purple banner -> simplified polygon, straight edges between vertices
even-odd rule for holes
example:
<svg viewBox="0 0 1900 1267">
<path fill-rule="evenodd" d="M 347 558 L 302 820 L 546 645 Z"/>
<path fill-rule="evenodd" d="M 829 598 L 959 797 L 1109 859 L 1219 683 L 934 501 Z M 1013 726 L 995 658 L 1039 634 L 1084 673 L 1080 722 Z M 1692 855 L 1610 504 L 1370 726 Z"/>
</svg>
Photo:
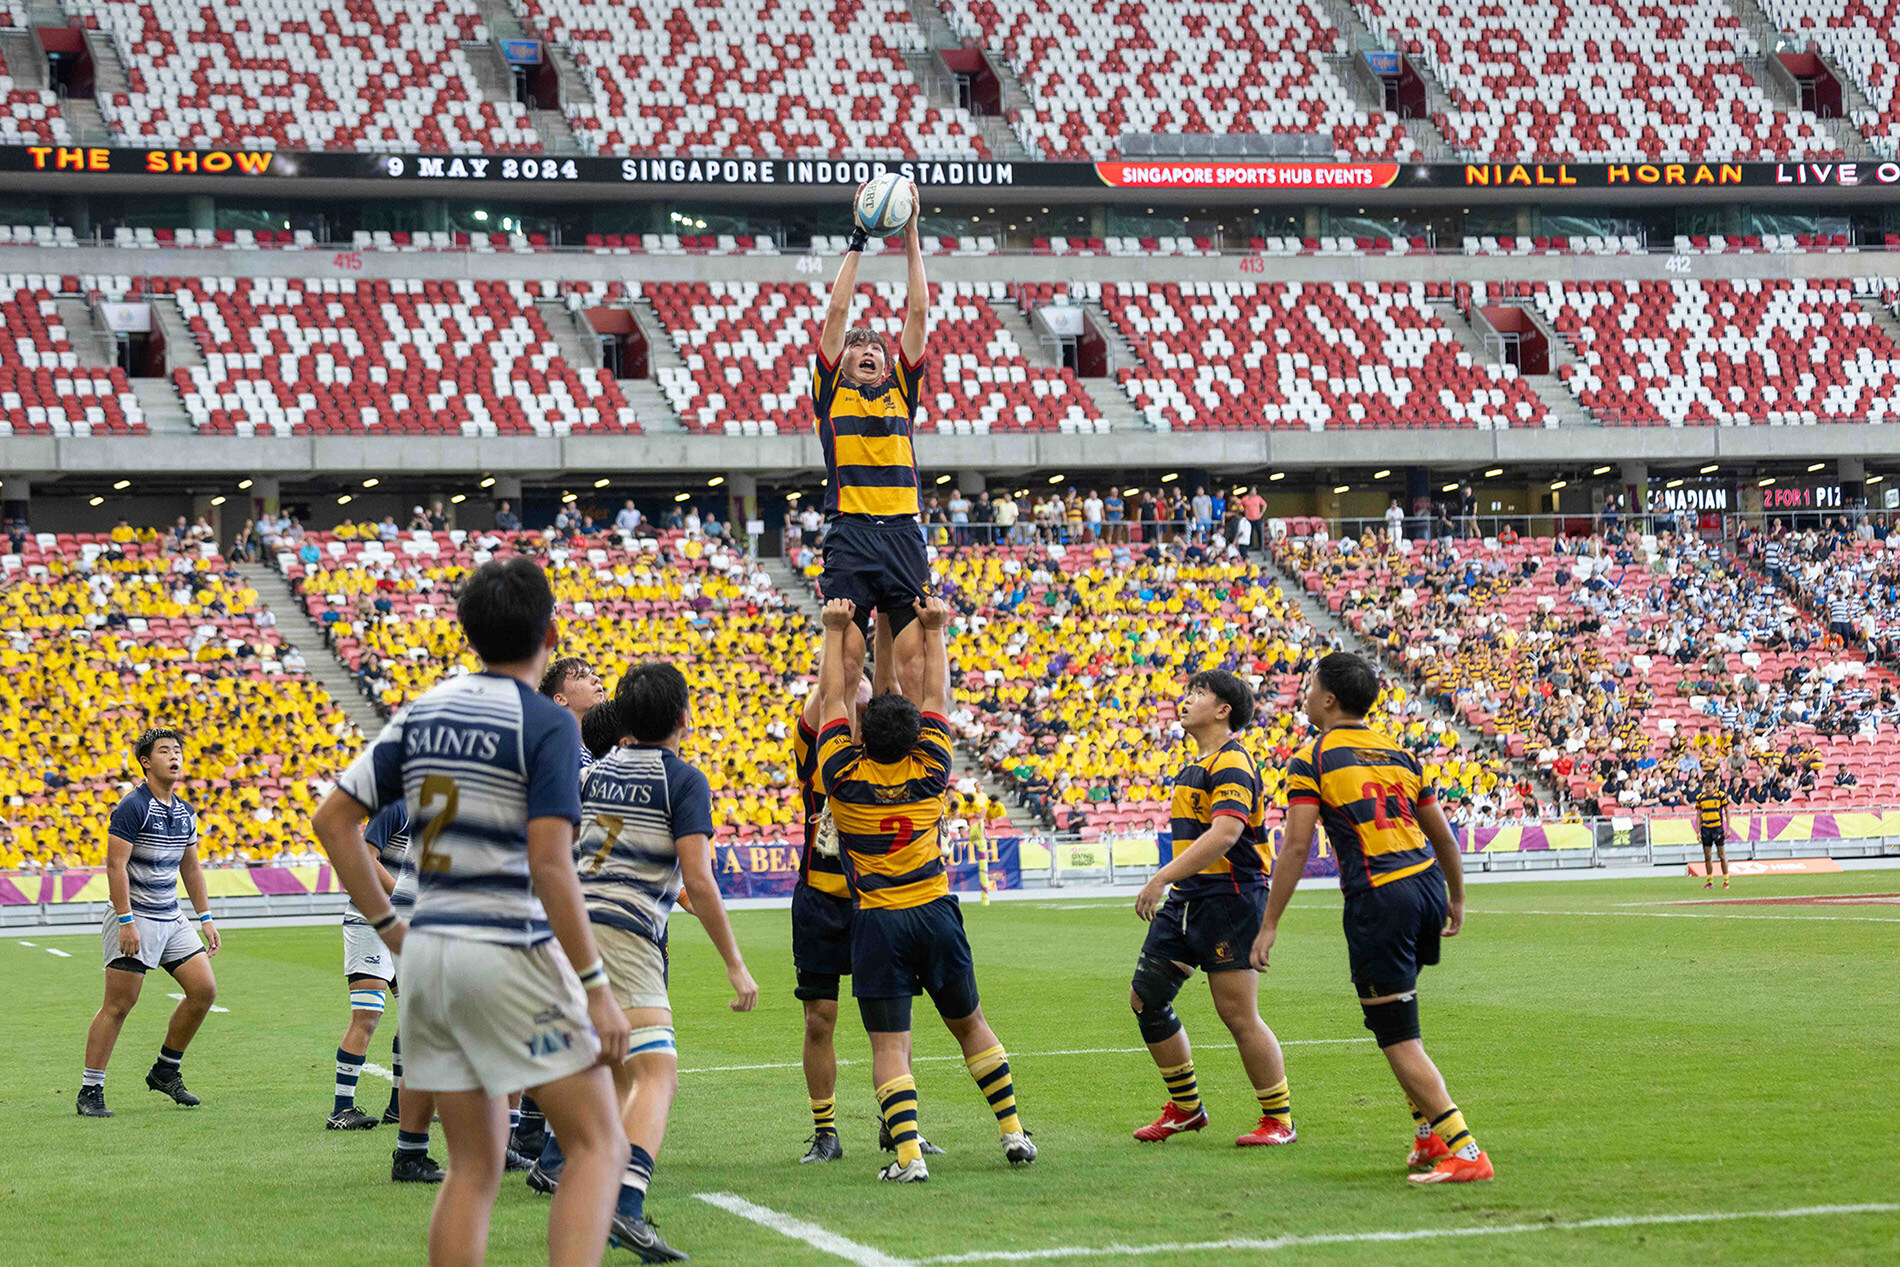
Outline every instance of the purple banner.
<svg viewBox="0 0 1900 1267">
<path fill-rule="evenodd" d="M 27 896 L 14 882 L 12 877 L 0 876 L 0 905 L 24 905 L 35 904 L 35 899 Z M 35 898 L 39 886 L 37 880 L 22 877 L 35 891 Z"/>
<path fill-rule="evenodd" d="M 279 868 L 255 868 L 250 870 L 249 874 L 259 893 L 268 896 L 304 895 L 307 891 L 301 880 L 291 870 Z"/>
</svg>

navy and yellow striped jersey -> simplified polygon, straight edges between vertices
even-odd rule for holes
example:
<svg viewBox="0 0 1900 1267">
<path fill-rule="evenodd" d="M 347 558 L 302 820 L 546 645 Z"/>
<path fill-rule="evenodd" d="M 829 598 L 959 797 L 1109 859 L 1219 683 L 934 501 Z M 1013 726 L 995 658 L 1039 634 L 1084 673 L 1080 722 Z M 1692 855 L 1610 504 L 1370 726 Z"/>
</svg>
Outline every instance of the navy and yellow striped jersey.
<svg viewBox="0 0 1900 1267">
<path fill-rule="evenodd" d="M 848 723 L 835 719 L 820 731 L 818 751 L 818 789 L 827 796 L 847 876 L 860 908 L 904 909 L 919 906 L 949 894 L 948 881 L 940 851 L 939 834 L 951 761 L 950 733 L 944 717 L 925 712 L 919 742 L 902 760 L 884 765 L 871 760 L 851 740 Z"/>
<path fill-rule="evenodd" d="M 822 832 L 827 797 L 818 789 L 815 756 L 817 737 L 806 724 L 802 712 L 796 721 L 794 741 L 794 764 L 801 795 L 804 820 L 804 841 L 799 868 L 799 881 L 820 892 L 839 898 L 849 897 L 849 890 L 840 856 L 823 856 L 817 848 Z"/>
<path fill-rule="evenodd" d="M 911 365 L 899 354 L 893 374 L 874 387 L 860 387 L 844 379 L 838 362 L 827 363 L 820 352 L 815 363 L 813 392 L 814 412 L 827 470 L 825 516 L 857 515 L 880 521 L 913 522 L 920 513 L 919 483 L 912 443 L 912 431 L 923 375 L 923 364 Z"/>
<path fill-rule="evenodd" d="M 1318 805 L 1321 823 L 1336 853 L 1342 890 L 1349 895 L 1363 893 L 1437 865 L 1431 844 L 1417 823 L 1416 808 L 1436 803 L 1435 789 L 1425 783 L 1418 759 L 1388 738 L 1354 722 L 1328 729 L 1297 752 L 1287 765 L 1287 805 Z"/>
<path fill-rule="evenodd" d="M 1727 797 L 1719 790 L 1713 793 L 1706 793 L 1700 796 L 1695 803 L 1700 827 L 1706 829 L 1718 829 L 1723 827 L 1723 813 L 1727 805 Z"/>
<path fill-rule="evenodd" d="M 1236 736 L 1214 752 L 1183 767 L 1174 779 L 1171 809 L 1172 837 L 1177 854 L 1210 829 L 1217 817 L 1235 817 L 1241 820 L 1241 835 L 1229 849 L 1200 872 L 1173 885 L 1173 895 L 1188 901 L 1218 893 L 1236 893 L 1265 886 L 1267 875 L 1266 859 L 1260 847 L 1264 839 L 1264 806 L 1259 775 L 1254 759 Z"/>
</svg>

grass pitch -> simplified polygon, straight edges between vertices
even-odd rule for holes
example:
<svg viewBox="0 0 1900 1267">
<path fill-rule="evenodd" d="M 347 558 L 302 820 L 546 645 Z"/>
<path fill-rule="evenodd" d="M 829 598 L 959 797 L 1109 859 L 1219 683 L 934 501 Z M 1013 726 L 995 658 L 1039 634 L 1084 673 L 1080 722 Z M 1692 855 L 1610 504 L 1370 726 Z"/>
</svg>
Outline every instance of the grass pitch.
<svg viewBox="0 0 1900 1267">
<path fill-rule="evenodd" d="M 847 1259 L 693 1198 L 724 1192 L 856 1242 L 859 1262 L 1140 1246 L 1145 1264 L 1362 1260 L 1452 1255 L 1462 1262 L 1900 1262 L 1900 1193 L 1891 1135 L 1900 1117 L 1900 1038 L 1892 1019 L 1900 968 L 1900 905 L 1667 905 L 1711 896 L 1686 879 L 1474 885 L 1467 930 L 1422 981 L 1424 1035 L 1500 1177 L 1494 1184 L 1420 1189 L 1402 1177 L 1409 1118 L 1348 987 L 1336 892 L 1309 880 L 1288 918 L 1262 991 L 1262 1012 L 1287 1046 L 1298 1145 L 1237 1151 L 1230 1141 L 1258 1117 L 1248 1084 L 1198 976 L 1181 998 L 1213 1126 L 1157 1147 L 1128 1138 L 1165 1100 L 1125 1002 L 1142 929 L 1128 897 L 964 905 L 986 1011 L 1011 1052 L 1023 1115 L 1043 1153 L 1034 1168 L 1012 1172 L 1002 1161 L 992 1120 L 925 1000 L 916 1035 L 922 1128 L 945 1149 L 925 1187 L 880 1186 L 867 1045 L 849 1003 L 840 1030 L 841 1164 L 797 1166 L 808 1126 L 785 911 L 740 912 L 734 921 L 762 994 L 756 1013 L 731 1014 L 719 961 L 690 917 L 676 920 L 672 985 L 684 1077 L 648 1209 L 669 1241 L 704 1263 L 836 1264 Z M 10 934 L 0 939 L 12 1023 L 0 1031 L 0 1106 L 14 1135 L 0 1179 L 0 1237 L 9 1264 L 105 1262 L 324 1264 L 422 1261 L 430 1191 L 386 1182 L 394 1131 L 326 1133 L 335 1044 L 348 1016 L 337 929 L 230 930 L 216 962 L 220 1004 L 189 1052 L 184 1071 L 205 1107 L 179 1110 L 142 1086 L 171 1005 L 168 977 L 154 973 L 116 1051 L 107 1085 L 111 1122 L 73 1115 L 85 1027 L 100 998 L 96 937 Z M 543 1262 L 546 1209 L 514 1176 L 497 1203 L 490 1262 Z M 1737 897 L 1893 893 L 1900 872 L 1738 880 Z M 1474 1229 L 1485 1234 L 1390 1244 L 1367 1234 Z M 361 1106 L 379 1112 L 388 1084 L 366 1075 Z M 1794 1209 L 1858 1205 L 1887 1209 L 1761 1217 Z M 1237 1240 L 1277 1244 L 1186 1249 L 1184 1243 Z M 388 1064 L 388 1027 L 368 1059 Z M 1666 1223 L 1676 1215 L 1746 1216 Z"/>
</svg>

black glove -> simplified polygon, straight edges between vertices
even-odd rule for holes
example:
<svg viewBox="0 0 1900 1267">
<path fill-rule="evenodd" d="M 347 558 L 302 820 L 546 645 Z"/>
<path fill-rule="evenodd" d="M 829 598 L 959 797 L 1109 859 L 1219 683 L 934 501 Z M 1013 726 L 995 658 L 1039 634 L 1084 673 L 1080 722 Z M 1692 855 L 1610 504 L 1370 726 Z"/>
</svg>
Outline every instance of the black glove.
<svg viewBox="0 0 1900 1267">
<path fill-rule="evenodd" d="M 847 252 L 862 252 L 869 241 L 869 234 L 863 226 L 854 223 L 853 229 L 848 241 Z"/>
</svg>

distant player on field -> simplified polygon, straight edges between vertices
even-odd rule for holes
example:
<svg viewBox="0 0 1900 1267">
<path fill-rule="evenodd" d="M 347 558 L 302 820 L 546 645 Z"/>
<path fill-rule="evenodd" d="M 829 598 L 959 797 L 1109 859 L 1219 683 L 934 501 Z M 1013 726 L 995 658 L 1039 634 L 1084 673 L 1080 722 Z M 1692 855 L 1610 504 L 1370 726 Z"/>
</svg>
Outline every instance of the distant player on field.
<svg viewBox="0 0 1900 1267">
<path fill-rule="evenodd" d="M 1725 848 L 1728 829 L 1728 799 L 1716 774 L 1705 775 L 1696 805 L 1705 865 L 1705 890 L 1713 887 L 1716 860 L 1719 856 L 1724 891 L 1730 888 L 1729 871 Z"/>
<path fill-rule="evenodd" d="M 391 1182 L 440 1183 L 447 1172 L 428 1155 L 429 1135 L 435 1112 L 435 1095 L 405 1086 L 400 1043 L 400 1032 L 392 1042 L 392 1071 L 395 1083 L 390 1106 L 382 1117 L 383 1124 L 394 1122 L 399 1130 L 391 1161 Z M 411 850 L 406 802 L 398 800 L 372 816 L 364 830 L 365 841 L 374 856 L 388 850 L 399 850 L 395 884 L 389 895 L 390 909 L 401 921 L 411 918 L 418 890 L 415 856 Z M 399 972 L 400 956 L 389 951 L 391 971 Z"/>
<path fill-rule="evenodd" d="M 1364 724 L 1381 688 L 1377 673 L 1365 659 L 1337 651 L 1318 662 L 1306 687 L 1305 712 L 1321 733 L 1288 762 L 1284 840 L 1274 864 L 1267 913 L 1252 947 L 1251 962 L 1265 970 L 1283 914 L 1302 875 L 1317 823 L 1324 826 L 1338 861 L 1351 974 L 1365 1021 L 1409 1100 L 1415 1136 L 1407 1164 L 1434 1167 L 1409 1179 L 1427 1184 L 1493 1179 L 1491 1159 L 1480 1150 L 1421 1042 L 1417 998 L 1417 971 L 1439 961 L 1441 937 L 1457 936 L 1464 919 L 1464 885 L 1458 844 L 1415 757 Z"/>
<path fill-rule="evenodd" d="M 519 557 L 485 564 L 470 577 L 458 601 L 457 616 L 483 669 L 443 682 L 400 711 L 319 806 L 312 825 L 351 898 L 390 948 L 404 955 L 401 1012 L 408 1084 L 436 1094 L 451 1161 L 430 1228 L 431 1262 L 480 1262 L 485 1254 L 491 1209 L 505 1164 L 508 1094 L 530 1088 L 561 1135 L 569 1158 L 549 1221 L 549 1262 L 561 1266 L 600 1263 L 628 1153 L 609 1073 L 601 1067 L 626 1050 L 628 1023 L 611 994 L 591 931 L 573 861 L 574 830 L 579 820 L 579 729 L 572 716 L 535 692 L 559 634 L 549 580 L 532 562 Z M 404 924 L 387 903 L 359 829 L 365 817 L 398 798 L 408 803 L 420 885 L 412 922 Z"/>
<path fill-rule="evenodd" d="M 830 295 L 814 372 L 813 406 L 827 470 L 821 592 L 824 599 L 849 599 L 856 612 L 854 628 L 846 635 L 842 681 L 854 684 L 862 670 L 872 616 L 881 611 L 892 624 L 897 682 L 907 695 L 916 695 L 921 675 L 921 636 L 913 626 L 913 604 L 923 597 L 930 581 L 912 436 L 923 377 L 929 298 L 917 225 L 917 195 L 912 184 L 913 214 L 905 230 L 908 277 L 906 313 L 895 359 L 885 339 L 866 326 L 848 327 L 861 251 L 867 239 L 862 228 L 855 229 Z"/>
<path fill-rule="evenodd" d="M 333 1109 L 326 1122 L 326 1130 L 369 1130 L 378 1125 L 379 1119 L 355 1107 L 355 1097 L 370 1041 L 377 1029 L 395 985 L 394 956 L 352 903 L 342 915 L 344 964 L 350 1009 L 350 1022 L 337 1051 Z M 371 850 L 377 878 L 392 901 L 397 876 L 409 844 L 406 810 L 398 801 L 377 812 L 365 829 L 365 839 Z M 395 1122 L 399 1115 L 398 1092 L 394 1086 L 383 1120 Z M 394 1060 L 400 1077 L 399 1036 Z"/>
<path fill-rule="evenodd" d="M 751 1011 L 758 991 L 738 948 L 712 869 L 709 844 L 713 829 L 710 787 L 705 775 L 679 757 L 679 747 L 690 729 L 691 701 L 686 679 L 674 665 L 650 662 L 630 669 L 617 683 L 613 707 L 633 745 L 610 749 L 589 771 L 582 788 L 583 820 L 575 854 L 588 911 L 616 1003 L 624 1010 L 631 1033 L 626 1059 L 615 1067 L 615 1084 L 631 1149 L 612 1226 L 611 1243 L 634 1250 L 645 1262 L 682 1261 L 687 1257 L 667 1246 L 644 1220 L 644 1203 L 678 1084 L 675 1034 L 668 990 L 668 918 L 682 885 L 693 894 L 694 911 L 723 960 L 734 992 L 733 1011 Z"/>
<path fill-rule="evenodd" d="M 201 1101 L 185 1087 L 180 1071 L 184 1052 L 216 999 L 216 983 L 208 958 L 220 949 L 220 938 L 209 911 L 207 891 L 198 856 L 198 835 L 194 811 L 175 792 L 183 776 L 183 737 L 177 730 L 151 729 L 139 736 L 133 753 L 146 779 L 115 807 L 107 828 L 106 872 L 111 906 L 101 930 L 105 981 L 104 1002 L 89 1027 L 77 1114 L 109 1119 L 103 1092 L 106 1067 L 124 1022 L 140 995 L 145 974 L 153 967 L 164 967 L 185 994 L 172 1016 L 159 1055 L 146 1077 L 147 1086 L 190 1108 Z M 178 909 L 177 887 L 182 878 L 205 939 L 201 941 Z"/>
<path fill-rule="evenodd" d="M 918 1128 L 916 1085 L 910 1071 L 912 997 L 926 990 L 965 1056 L 965 1064 L 996 1116 L 1006 1159 L 1013 1165 L 1034 1162 L 1037 1151 L 1019 1122 L 1008 1057 L 980 1009 L 973 962 L 956 899 L 950 894 L 939 842 L 950 763 L 948 659 L 943 634 L 950 610 L 940 598 L 915 605 L 923 656 L 921 702 L 896 694 L 877 695 L 864 709 L 855 741 L 850 724 L 858 684 L 847 672 L 846 636 L 856 615 L 849 599 L 831 599 L 822 610 L 825 633 L 820 689 L 826 702 L 817 755 L 818 789 L 826 795 L 856 905 L 851 934 L 853 990 L 870 1037 L 875 1093 L 898 1154 L 878 1178 L 901 1183 L 928 1180 Z"/>
<path fill-rule="evenodd" d="M 1258 973 L 1246 957 L 1265 908 L 1264 817 L 1261 783 L 1254 760 L 1237 735 L 1251 723 L 1255 702 L 1251 689 L 1234 674 L 1219 670 L 1194 673 L 1180 702 L 1179 718 L 1197 752 L 1174 778 L 1171 809 L 1172 835 L 1181 845 L 1173 859 L 1150 879 L 1136 899 L 1136 914 L 1150 924 L 1131 982 L 1130 1006 L 1171 1097 L 1160 1118 L 1134 1132 L 1136 1140 L 1161 1143 L 1176 1133 L 1201 1130 L 1209 1119 L 1201 1101 L 1188 1037 L 1171 1004 L 1196 967 L 1205 972 L 1216 1010 L 1233 1037 L 1262 1112 L 1258 1125 L 1235 1140 L 1237 1146 L 1273 1146 L 1296 1142 L 1284 1056 L 1278 1040 L 1258 1015 Z"/>
</svg>

